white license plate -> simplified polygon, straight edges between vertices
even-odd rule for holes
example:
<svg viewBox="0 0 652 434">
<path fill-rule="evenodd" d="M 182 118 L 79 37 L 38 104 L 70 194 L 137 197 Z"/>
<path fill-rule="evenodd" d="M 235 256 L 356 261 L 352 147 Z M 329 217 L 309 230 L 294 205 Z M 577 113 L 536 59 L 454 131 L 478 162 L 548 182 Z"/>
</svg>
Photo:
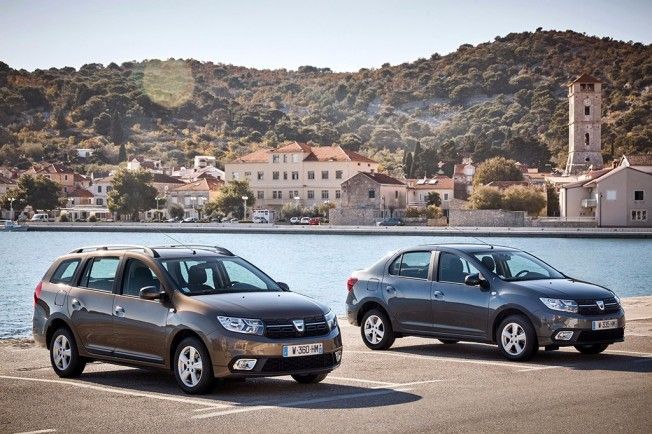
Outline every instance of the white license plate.
<svg viewBox="0 0 652 434">
<path fill-rule="evenodd" d="M 617 328 L 619 322 L 615 319 L 612 319 L 608 320 L 592 321 L 592 330 L 599 330 L 612 329 Z"/>
<path fill-rule="evenodd" d="M 295 345 L 283 346 L 283 357 L 296 357 L 314 355 L 318 355 L 323 354 L 323 343 L 314 343 L 312 344 L 307 344 Z"/>
</svg>

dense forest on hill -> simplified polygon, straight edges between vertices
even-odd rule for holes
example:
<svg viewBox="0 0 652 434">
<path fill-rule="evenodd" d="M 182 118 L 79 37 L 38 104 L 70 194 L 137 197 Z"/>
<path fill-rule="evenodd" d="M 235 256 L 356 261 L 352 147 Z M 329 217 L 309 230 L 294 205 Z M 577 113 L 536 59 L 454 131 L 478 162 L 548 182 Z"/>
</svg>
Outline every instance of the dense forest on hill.
<svg viewBox="0 0 652 434">
<path fill-rule="evenodd" d="M 78 69 L 68 68 L 29 71 L 15 70 L 0 61 L 0 164 L 25 167 L 35 161 L 62 162 L 78 165 L 80 170 L 96 170 L 105 165 L 119 163 L 119 146 L 124 145 L 129 155 L 143 154 L 176 165 L 186 165 L 196 154 L 213 154 L 223 163 L 252 150 L 293 140 L 325 145 L 336 143 L 380 160 L 387 170 L 400 174 L 405 151 L 414 151 L 418 141 L 421 151 L 413 163 L 413 176 L 436 172 L 438 161 L 452 163 L 468 155 L 476 161 L 504 155 L 534 166 L 563 165 L 566 157 L 568 110 L 565 84 L 585 71 L 603 81 L 603 150 L 606 161 L 626 153 L 652 153 L 652 48 L 648 45 L 587 36 L 577 32 L 540 31 L 515 33 L 475 46 L 463 44 L 456 52 L 443 56 L 437 54 L 408 63 L 348 73 L 334 73 L 327 68 L 304 66 L 295 71 L 263 70 L 192 60 L 152 60 L 108 65 L 88 64 Z M 77 159 L 74 148 L 92 148 L 96 151 L 90 162 Z"/>
</svg>

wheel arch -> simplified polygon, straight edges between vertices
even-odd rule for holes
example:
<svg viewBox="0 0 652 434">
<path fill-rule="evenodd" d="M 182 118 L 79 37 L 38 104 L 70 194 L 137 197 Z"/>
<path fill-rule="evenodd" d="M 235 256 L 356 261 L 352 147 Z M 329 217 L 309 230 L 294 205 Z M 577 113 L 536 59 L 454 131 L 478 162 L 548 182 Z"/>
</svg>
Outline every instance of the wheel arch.
<svg viewBox="0 0 652 434">
<path fill-rule="evenodd" d="M 78 349 L 79 347 L 79 340 L 73 328 L 66 318 L 62 315 L 55 315 L 50 318 L 45 328 L 45 333 L 46 347 L 49 351 L 52 337 L 55 331 L 62 327 L 67 328 L 71 333 L 75 339 Z"/>
<path fill-rule="evenodd" d="M 209 357 L 212 357 L 210 347 L 207 343 L 205 338 L 199 333 L 189 328 L 184 328 L 177 330 L 172 334 L 168 348 L 167 354 L 168 360 L 168 367 L 171 371 L 174 367 L 174 356 L 176 348 L 181 341 L 186 338 L 191 337 L 198 339 L 204 346 L 208 353 Z M 212 359 L 210 362 L 212 363 Z"/>
<path fill-rule="evenodd" d="M 492 342 L 496 343 L 496 337 L 497 329 L 501 322 L 506 318 L 513 315 L 517 315 L 525 317 L 529 321 L 536 333 L 537 328 L 536 325 L 536 321 L 526 310 L 519 306 L 509 305 L 504 307 L 499 311 L 495 315 L 493 319 L 490 332 L 491 332 L 491 336 Z"/>
<path fill-rule="evenodd" d="M 395 323 L 392 317 L 384 305 L 377 300 L 372 300 L 365 301 L 362 305 L 358 310 L 356 318 L 358 325 L 362 326 L 362 320 L 365 314 L 369 311 L 373 309 L 377 309 L 384 313 L 389 319 L 393 329 L 395 324 Z"/>
</svg>

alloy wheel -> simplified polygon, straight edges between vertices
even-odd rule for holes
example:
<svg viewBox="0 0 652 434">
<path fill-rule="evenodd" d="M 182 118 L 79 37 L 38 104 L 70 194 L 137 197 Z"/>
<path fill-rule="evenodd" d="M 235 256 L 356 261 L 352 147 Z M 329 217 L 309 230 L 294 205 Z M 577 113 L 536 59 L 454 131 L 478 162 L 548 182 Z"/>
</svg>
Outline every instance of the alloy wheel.
<svg viewBox="0 0 652 434">
<path fill-rule="evenodd" d="M 197 386 L 201 379 L 203 368 L 200 352 L 192 346 L 185 346 L 179 354 L 177 366 L 179 376 L 182 382 L 187 386 L 192 388 Z"/>
<path fill-rule="evenodd" d="M 382 320 L 379 316 L 375 315 L 370 315 L 365 322 L 364 327 L 364 331 L 365 337 L 370 344 L 376 345 L 381 342 L 383 338 L 385 333 L 385 329 L 384 324 Z"/>
<path fill-rule="evenodd" d="M 52 350 L 54 362 L 56 366 L 59 370 L 64 371 L 69 367 L 71 361 L 72 353 L 70 343 L 66 336 L 61 334 L 56 337 L 53 345 Z"/>
<path fill-rule="evenodd" d="M 518 356 L 522 354 L 526 347 L 527 340 L 525 330 L 518 324 L 514 322 L 509 322 L 503 329 L 501 335 L 501 342 L 504 349 L 507 353 L 514 356 Z"/>
</svg>

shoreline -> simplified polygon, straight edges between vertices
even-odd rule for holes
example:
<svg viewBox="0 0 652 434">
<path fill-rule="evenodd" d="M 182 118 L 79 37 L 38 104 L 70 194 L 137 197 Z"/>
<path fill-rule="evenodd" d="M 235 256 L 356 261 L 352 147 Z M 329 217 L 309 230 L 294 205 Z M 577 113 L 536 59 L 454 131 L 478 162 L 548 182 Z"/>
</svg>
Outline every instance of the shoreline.
<svg viewBox="0 0 652 434">
<path fill-rule="evenodd" d="M 212 233 L 216 234 L 239 233 L 247 234 L 330 235 L 381 235 L 404 236 L 453 236 L 518 237 L 564 238 L 593 238 L 652 239 L 652 228 L 593 228 L 511 227 L 439 227 L 417 226 L 388 227 L 366 226 L 333 226 L 329 225 L 307 226 L 256 224 L 221 224 L 209 223 L 197 224 L 171 223 L 29 223 L 27 232 L 125 232 L 158 233 L 162 232 L 175 233 Z"/>
</svg>

